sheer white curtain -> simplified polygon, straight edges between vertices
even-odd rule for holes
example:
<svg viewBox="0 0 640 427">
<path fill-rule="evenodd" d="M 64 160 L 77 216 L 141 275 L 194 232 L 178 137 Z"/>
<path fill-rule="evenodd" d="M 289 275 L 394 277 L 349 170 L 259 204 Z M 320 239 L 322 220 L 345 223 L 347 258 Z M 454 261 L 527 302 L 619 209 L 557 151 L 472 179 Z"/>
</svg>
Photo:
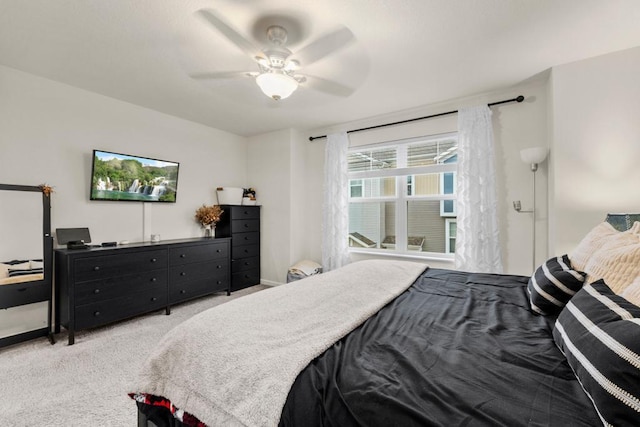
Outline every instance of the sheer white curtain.
<svg viewBox="0 0 640 427">
<path fill-rule="evenodd" d="M 348 246 L 348 168 L 347 159 L 349 140 L 346 132 L 328 135 L 326 144 L 325 157 L 324 190 L 323 215 L 322 259 L 323 271 L 333 270 L 349 263 Z"/>
<path fill-rule="evenodd" d="M 458 129 L 457 204 L 457 229 L 455 263 L 457 269 L 475 272 L 499 273 L 503 271 L 500 247 L 497 215 L 498 207 L 496 192 L 494 140 L 491 117 L 492 113 L 487 105 L 459 109 L 458 117 Z"/>
</svg>

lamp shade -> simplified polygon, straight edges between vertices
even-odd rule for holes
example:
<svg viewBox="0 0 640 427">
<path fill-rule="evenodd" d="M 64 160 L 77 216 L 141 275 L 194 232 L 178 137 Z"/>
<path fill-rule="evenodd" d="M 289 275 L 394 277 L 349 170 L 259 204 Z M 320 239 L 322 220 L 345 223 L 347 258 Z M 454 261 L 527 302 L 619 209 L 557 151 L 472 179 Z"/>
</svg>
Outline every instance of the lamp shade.
<svg viewBox="0 0 640 427">
<path fill-rule="evenodd" d="M 531 148 L 524 149 L 520 151 L 521 160 L 525 163 L 530 164 L 537 164 L 543 162 L 546 158 L 549 150 L 545 147 L 533 147 Z"/>
<path fill-rule="evenodd" d="M 294 78 L 282 73 L 268 72 L 260 74 L 256 78 L 256 82 L 264 94 L 276 100 L 284 99 L 290 96 L 298 87 L 298 83 Z"/>
</svg>

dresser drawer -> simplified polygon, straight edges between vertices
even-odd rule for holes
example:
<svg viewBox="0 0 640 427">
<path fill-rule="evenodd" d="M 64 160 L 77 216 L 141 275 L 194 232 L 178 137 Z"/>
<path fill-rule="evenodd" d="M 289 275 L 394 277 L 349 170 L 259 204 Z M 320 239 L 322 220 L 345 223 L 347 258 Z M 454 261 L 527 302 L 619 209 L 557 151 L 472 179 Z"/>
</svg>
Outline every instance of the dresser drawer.
<svg viewBox="0 0 640 427">
<path fill-rule="evenodd" d="M 225 274 L 217 277 L 196 280 L 179 284 L 172 283 L 169 290 L 169 303 L 173 304 L 201 296 L 218 291 L 228 291 L 229 281 L 225 271 Z"/>
<path fill-rule="evenodd" d="M 230 217 L 235 220 L 242 219 L 259 219 L 260 215 L 260 206 L 231 206 L 229 205 L 224 207 L 224 209 L 229 211 Z"/>
<path fill-rule="evenodd" d="M 232 242 L 232 248 L 236 248 L 238 246 L 249 245 L 253 244 L 258 246 L 260 242 L 260 232 L 248 232 L 246 233 L 237 233 L 233 235 Z"/>
<path fill-rule="evenodd" d="M 243 258 L 237 259 L 232 261 L 232 273 L 237 273 L 242 271 L 260 268 L 260 259 L 259 255 L 254 257 Z"/>
<path fill-rule="evenodd" d="M 226 258 L 221 260 L 187 264 L 171 267 L 169 274 L 169 280 L 171 284 L 179 284 L 195 280 L 224 276 L 226 277 L 228 270 L 228 261 Z"/>
<path fill-rule="evenodd" d="M 221 259 L 226 259 L 228 256 L 228 245 L 222 241 L 216 244 L 200 245 L 183 246 L 176 248 L 170 248 L 169 253 L 169 262 L 170 266 Z"/>
<path fill-rule="evenodd" d="M 232 274 L 232 290 L 236 290 L 251 286 L 256 285 L 260 283 L 260 272 L 259 268 L 255 268 L 257 269 L 247 270 Z"/>
<path fill-rule="evenodd" d="M 131 317 L 147 312 L 163 308 L 168 305 L 166 287 L 164 287 L 145 292 L 141 292 L 133 293 L 119 298 L 75 306 L 75 328 L 80 329 L 95 327 Z"/>
<path fill-rule="evenodd" d="M 232 247 L 232 260 L 243 258 L 251 257 L 255 257 L 260 255 L 260 245 L 246 245 L 242 246 Z"/>
<path fill-rule="evenodd" d="M 260 230 L 260 219 L 249 219 L 235 220 L 235 219 L 231 221 L 231 231 L 235 239 L 235 234 L 237 233 L 252 232 L 256 232 Z"/>
<path fill-rule="evenodd" d="M 75 272 L 75 281 L 79 282 L 99 279 L 116 275 L 124 275 L 137 272 L 161 269 L 167 266 L 167 250 L 157 250 L 155 251 L 149 251 L 90 257 L 77 259 L 74 264 Z"/>
<path fill-rule="evenodd" d="M 94 281 L 84 282 L 77 284 L 75 288 L 75 300 L 76 304 L 83 304 L 117 298 L 132 293 L 150 291 L 156 289 L 166 289 L 167 279 L 167 269 L 163 269 L 122 276 L 116 276 Z"/>
</svg>

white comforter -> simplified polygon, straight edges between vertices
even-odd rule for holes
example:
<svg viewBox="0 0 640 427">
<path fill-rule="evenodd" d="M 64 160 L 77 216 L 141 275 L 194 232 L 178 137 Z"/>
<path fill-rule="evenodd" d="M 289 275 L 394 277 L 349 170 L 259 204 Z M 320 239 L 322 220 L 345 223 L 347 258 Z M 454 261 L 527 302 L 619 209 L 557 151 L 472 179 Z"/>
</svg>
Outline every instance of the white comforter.
<svg viewBox="0 0 640 427">
<path fill-rule="evenodd" d="M 409 287 L 425 268 L 425 264 L 403 261 L 359 261 L 340 269 L 255 293 L 213 308 L 197 315 L 170 331 L 152 352 L 131 391 L 151 394 L 169 399 L 175 406 L 192 414 L 210 426 L 270 426 L 277 425 L 290 388 L 300 371 L 311 361 Z"/>
</svg>

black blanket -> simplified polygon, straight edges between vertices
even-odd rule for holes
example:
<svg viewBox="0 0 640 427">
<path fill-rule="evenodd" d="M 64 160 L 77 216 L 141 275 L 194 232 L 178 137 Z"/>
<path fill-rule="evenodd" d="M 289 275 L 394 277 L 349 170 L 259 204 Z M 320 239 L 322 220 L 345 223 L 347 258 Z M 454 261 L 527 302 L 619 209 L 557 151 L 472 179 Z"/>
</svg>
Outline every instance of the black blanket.
<svg viewBox="0 0 640 427">
<path fill-rule="evenodd" d="M 552 338 L 553 319 L 535 315 L 530 311 L 526 288 L 528 277 L 503 275 L 475 274 L 429 268 L 412 287 L 354 331 L 338 342 L 303 370 L 293 385 L 282 413 L 280 426 L 598 426 L 601 421 Z"/>
</svg>

